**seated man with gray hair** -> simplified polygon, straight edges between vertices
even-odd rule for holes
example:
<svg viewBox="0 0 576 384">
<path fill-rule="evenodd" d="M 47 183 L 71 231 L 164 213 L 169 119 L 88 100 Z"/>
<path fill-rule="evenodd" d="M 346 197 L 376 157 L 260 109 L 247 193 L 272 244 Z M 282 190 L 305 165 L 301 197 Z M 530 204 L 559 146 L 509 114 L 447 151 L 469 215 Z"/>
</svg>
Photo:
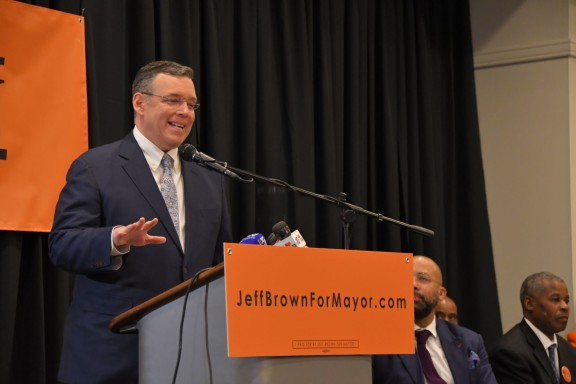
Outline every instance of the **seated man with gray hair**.
<svg viewBox="0 0 576 384">
<path fill-rule="evenodd" d="M 569 315 L 569 296 L 566 284 L 559 276 L 546 272 L 541 272 L 530 275 L 524 280 L 520 292 L 520 297 L 524 318 L 502 337 L 490 357 L 492 367 L 497 379 L 500 384 L 514 383 L 531 384 L 553 384 L 573 382 L 573 377 L 576 373 L 576 349 L 557 333 L 563 331 L 567 326 Z"/>
</svg>

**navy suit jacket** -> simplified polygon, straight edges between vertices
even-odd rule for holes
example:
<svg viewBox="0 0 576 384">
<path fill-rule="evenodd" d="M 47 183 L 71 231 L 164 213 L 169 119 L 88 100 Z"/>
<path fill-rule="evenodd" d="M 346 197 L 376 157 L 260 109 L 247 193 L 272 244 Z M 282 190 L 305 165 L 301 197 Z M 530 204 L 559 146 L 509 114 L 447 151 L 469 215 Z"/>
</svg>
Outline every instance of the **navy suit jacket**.
<svg viewBox="0 0 576 384">
<path fill-rule="evenodd" d="M 453 377 L 456 384 L 476 383 L 481 384 L 493 384 L 497 383 L 488 360 L 482 337 L 469 329 L 446 322 L 440 319 L 436 319 L 437 331 L 439 338 Z M 424 378 L 417 354 L 403 354 L 399 355 L 373 355 L 373 384 L 425 384 Z"/>
<path fill-rule="evenodd" d="M 504 335 L 490 355 L 490 360 L 499 383 L 505 384 L 509 383 L 536 384 L 550 384 L 557 383 L 549 359 L 547 352 L 537 336 L 526 322 L 523 320 Z M 568 383 L 567 378 L 571 377 L 573 383 L 576 377 L 576 349 L 569 344 L 565 339 L 557 334 L 559 363 L 562 373 L 560 383 Z"/>
<path fill-rule="evenodd" d="M 76 274 L 74 294 L 66 319 L 59 380 L 66 383 L 137 382 L 138 343 L 137 334 L 113 334 L 108 328 L 110 320 L 121 313 L 190 278 L 199 270 L 216 265 L 223 260 L 223 242 L 231 240 L 229 213 L 223 176 L 190 162 L 182 161 L 186 223 L 185 229 L 186 245 L 184 252 L 164 201 L 144 156 L 132 133 L 122 140 L 87 151 L 72 163 L 67 175 L 67 182 L 60 195 L 49 240 L 50 258 L 55 265 Z M 134 247 L 123 258 L 121 269 L 114 270 L 110 259 L 112 226 L 132 224 L 141 217 L 159 219 L 159 223 L 150 231 L 151 235 L 166 236 L 166 244 Z"/>
</svg>

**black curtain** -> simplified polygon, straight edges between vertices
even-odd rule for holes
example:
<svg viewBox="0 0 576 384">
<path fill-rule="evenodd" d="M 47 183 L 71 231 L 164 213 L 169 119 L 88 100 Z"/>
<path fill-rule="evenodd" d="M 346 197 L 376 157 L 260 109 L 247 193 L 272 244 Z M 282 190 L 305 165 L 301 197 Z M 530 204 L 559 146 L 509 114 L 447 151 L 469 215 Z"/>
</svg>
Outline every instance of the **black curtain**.
<svg viewBox="0 0 576 384">
<path fill-rule="evenodd" d="M 395 224 L 358 214 L 352 224 L 351 249 L 410 252 L 434 257 L 443 270 L 449 294 L 458 302 L 462 324 L 481 333 L 489 346 L 501 333 L 501 327 L 485 192 L 477 116 L 468 2 L 460 0 L 427 1 L 409 0 L 64 0 L 23 2 L 85 16 L 90 148 L 124 137 L 133 127 L 130 87 L 135 71 L 147 62 L 164 58 L 192 66 L 196 72 L 196 86 L 201 106 L 190 142 L 202 151 L 247 171 L 285 181 L 297 187 L 335 197 L 344 191 L 349 202 L 386 217 L 435 230 L 435 237 L 424 237 Z M 72 276 L 51 266 L 47 257 L 46 234 L 0 231 L 0 344 L 0 382 L 55 382 L 63 321 L 71 290 Z M 230 181 L 230 200 L 235 241 L 255 231 L 268 235 L 272 225 L 281 219 L 300 231 L 311 247 L 342 248 L 343 240 L 340 208 L 261 182 L 246 184 Z"/>
</svg>

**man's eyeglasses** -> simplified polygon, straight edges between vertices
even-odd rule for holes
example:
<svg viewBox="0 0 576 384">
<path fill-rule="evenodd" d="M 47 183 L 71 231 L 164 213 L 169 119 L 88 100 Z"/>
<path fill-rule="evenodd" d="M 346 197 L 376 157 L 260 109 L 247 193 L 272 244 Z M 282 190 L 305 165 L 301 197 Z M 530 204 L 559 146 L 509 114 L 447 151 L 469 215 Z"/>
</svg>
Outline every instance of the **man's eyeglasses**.
<svg viewBox="0 0 576 384">
<path fill-rule="evenodd" d="M 191 110 L 195 111 L 200 107 L 200 103 L 190 103 L 185 99 L 172 96 L 162 96 L 153 94 L 146 92 L 139 92 L 145 95 L 158 97 L 161 98 L 162 102 L 171 107 L 176 108 L 183 104 L 181 103 L 186 103 L 187 107 Z"/>
<path fill-rule="evenodd" d="M 430 276 L 426 274 L 422 273 L 415 273 L 414 276 L 415 281 L 422 285 L 427 285 L 433 282 L 440 284 L 437 281 L 433 280 L 434 279 Z"/>
</svg>

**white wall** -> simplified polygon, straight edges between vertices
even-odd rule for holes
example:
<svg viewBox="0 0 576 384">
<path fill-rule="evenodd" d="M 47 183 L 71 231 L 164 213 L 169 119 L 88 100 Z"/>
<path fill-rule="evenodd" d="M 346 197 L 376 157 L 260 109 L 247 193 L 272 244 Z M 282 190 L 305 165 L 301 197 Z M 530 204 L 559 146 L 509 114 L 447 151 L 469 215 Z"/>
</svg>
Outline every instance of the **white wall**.
<svg viewBox="0 0 576 384">
<path fill-rule="evenodd" d="M 548 271 L 565 278 L 572 297 L 576 297 L 573 290 L 576 274 L 574 261 L 576 256 L 572 239 L 576 232 L 576 121 L 576 88 L 574 56 L 575 18 L 576 0 L 470 0 L 476 74 L 476 86 L 484 168 L 503 331 L 507 330 L 520 320 L 522 315 L 519 300 L 519 288 L 525 277 L 534 272 Z M 573 314 L 566 331 L 576 330 Z"/>
</svg>

